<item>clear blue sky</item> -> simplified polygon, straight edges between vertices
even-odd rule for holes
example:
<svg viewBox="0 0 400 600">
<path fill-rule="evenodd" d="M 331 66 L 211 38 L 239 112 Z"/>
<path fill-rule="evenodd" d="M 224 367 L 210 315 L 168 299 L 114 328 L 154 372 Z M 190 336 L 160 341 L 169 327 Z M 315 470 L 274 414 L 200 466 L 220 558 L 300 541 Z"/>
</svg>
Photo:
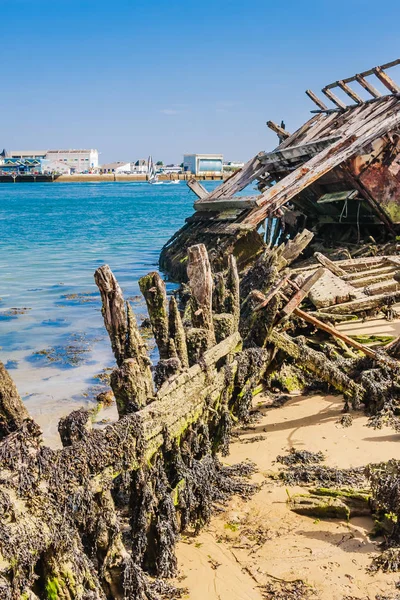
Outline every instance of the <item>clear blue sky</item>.
<svg viewBox="0 0 400 600">
<path fill-rule="evenodd" d="M 224 153 L 226 160 L 245 160 L 262 149 L 273 149 L 278 138 L 265 126 L 266 120 L 285 121 L 288 129 L 292 131 L 306 119 L 314 106 L 303 93 L 308 86 L 317 92 L 327 83 L 397 58 L 400 54 L 400 2 L 392 0 L 381 3 L 376 0 L 290 0 L 271 2 L 267 0 L 202 0 L 106 1 L 4 0 L 0 3 L 1 81 L 0 148 L 17 149 L 95 147 L 101 152 L 100 161 L 131 160 L 153 154 L 155 160 L 181 162 L 184 152 Z"/>
</svg>

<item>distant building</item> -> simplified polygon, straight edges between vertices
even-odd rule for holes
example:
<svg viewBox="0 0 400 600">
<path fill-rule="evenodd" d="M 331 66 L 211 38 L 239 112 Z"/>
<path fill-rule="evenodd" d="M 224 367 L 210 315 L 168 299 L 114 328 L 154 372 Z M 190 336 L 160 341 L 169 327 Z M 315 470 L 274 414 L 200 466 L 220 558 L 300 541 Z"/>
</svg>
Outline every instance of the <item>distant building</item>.
<svg viewBox="0 0 400 600">
<path fill-rule="evenodd" d="M 94 149 L 80 150 L 70 149 L 72 150 L 48 150 L 45 157 L 47 160 L 63 162 L 69 166 L 72 173 L 82 173 L 97 170 L 98 166 L 98 151 Z"/>
<path fill-rule="evenodd" d="M 67 165 L 71 173 L 80 173 L 92 171 L 98 169 L 98 151 L 93 149 L 87 150 L 79 150 L 71 149 L 69 150 L 15 150 L 7 151 L 3 150 L 2 154 L 6 154 L 7 158 L 24 159 L 46 160 L 50 162 L 61 162 Z"/>
<path fill-rule="evenodd" d="M 223 155 L 219 154 L 184 154 L 184 172 L 190 172 L 195 175 L 216 176 L 222 175 L 223 171 Z"/>
<path fill-rule="evenodd" d="M 120 162 L 115 162 L 102 165 L 100 168 L 100 172 L 103 173 L 130 173 L 131 171 L 131 163 L 129 162 L 122 162 L 118 161 Z"/>
<path fill-rule="evenodd" d="M 140 159 L 131 164 L 131 170 L 133 173 L 142 174 L 147 174 L 148 172 L 148 160 L 144 159 Z"/>
<path fill-rule="evenodd" d="M 71 167 L 69 167 L 67 163 L 60 161 L 55 161 L 46 159 L 41 161 L 42 167 L 42 173 L 61 174 L 71 174 Z"/>
<path fill-rule="evenodd" d="M 243 162 L 234 161 L 230 161 L 230 162 L 223 163 L 223 170 L 227 172 L 232 172 L 240 169 L 243 168 L 244 164 Z"/>
<path fill-rule="evenodd" d="M 175 173 L 177 174 L 182 172 L 182 167 L 179 165 L 175 165 L 171 164 L 169 165 L 163 166 L 162 169 L 163 173 L 168 174 Z"/>
<path fill-rule="evenodd" d="M 42 174 L 42 160 L 35 158 L 23 158 L 1 157 L 0 160 L 0 173 L 3 174 L 15 175 L 32 174 Z"/>
</svg>

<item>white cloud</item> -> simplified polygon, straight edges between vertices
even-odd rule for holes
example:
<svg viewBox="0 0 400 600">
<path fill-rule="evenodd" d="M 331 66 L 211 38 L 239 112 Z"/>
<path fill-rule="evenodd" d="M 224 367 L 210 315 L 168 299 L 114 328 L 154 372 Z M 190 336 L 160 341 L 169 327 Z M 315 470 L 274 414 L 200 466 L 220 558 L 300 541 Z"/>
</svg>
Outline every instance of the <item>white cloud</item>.
<svg viewBox="0 0 400 600">
<path fill-rule="evenodd" d="M 161 113 L 169 116 L 179 114 L 181 111 L 174 109 L 163 109 L 159 111 L 161 112 Z"/>
</svg>

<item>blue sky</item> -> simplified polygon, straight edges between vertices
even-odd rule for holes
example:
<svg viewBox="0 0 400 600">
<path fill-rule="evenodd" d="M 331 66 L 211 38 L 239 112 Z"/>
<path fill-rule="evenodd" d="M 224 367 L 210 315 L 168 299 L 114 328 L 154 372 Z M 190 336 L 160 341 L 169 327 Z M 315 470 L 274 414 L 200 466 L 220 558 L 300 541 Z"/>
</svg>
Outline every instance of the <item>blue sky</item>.
<svg viewBox="0 0 400 600">
<path fill-rule="evenodd" d="M 166 162 L 181 162 L 184 152 L 222 152 L 227 160 L 246 160 L 260 150 L 273 149 L 278 139 L 265 125 L 266 120 L 284 121 L 291 132 L 305 121 L 314 107 L 303 91 L 310 86 L 317 93 L 325 84 L 397 58 L 400 54 L 399 33 L 400 3 L 389 0 L 383 4 L 373 0 L 295 1 L 181 0 L 128 1 L 48 0 L 0 0 L 1 84 L 0 146 L 10 149 L 95 147 L 101 152 L 100 161 L 131 160 L 153 154 L 155 160 L 162 159 Z"/>
</svg>

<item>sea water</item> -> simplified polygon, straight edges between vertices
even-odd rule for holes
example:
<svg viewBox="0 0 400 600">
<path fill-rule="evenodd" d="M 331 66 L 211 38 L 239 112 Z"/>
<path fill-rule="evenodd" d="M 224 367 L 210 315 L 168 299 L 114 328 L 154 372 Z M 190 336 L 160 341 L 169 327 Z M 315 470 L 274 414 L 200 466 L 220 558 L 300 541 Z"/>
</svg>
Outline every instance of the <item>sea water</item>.
<svg viewBox="0 0 400 600">
<path fill-rule="evenodd" d="M 57 446 L 57 426 L 59 418 L 82 406 L 94 407 L 96 394 L 104 388 L 104 375 L 115 363 L 102 319 L 100 296 L 93 277 L 94 272 L 102 263 L 110 266 L 122 288 L 125 298 L 131 301 L 139 323 L 146 317 L 146 309 L 138 287 L 138 278 L 153 270 L 157 270 L 160 251 L 163 245 L 191 213 L 195 196 L 185 184 L 152 186 L 146 183 L 116 183 L 48 183 L 0 184 L 0 359 L 8 368 L 31 415 L 42 427 L 45 441 Z M 115 407 L 99 415 L 104 422 L 115 417 Z M 217 183 L 209 182 L 204 185 L 211 190 Z M 167 291 L 171 292 L 175 285 L 167 282 Z"/>
</svg>

